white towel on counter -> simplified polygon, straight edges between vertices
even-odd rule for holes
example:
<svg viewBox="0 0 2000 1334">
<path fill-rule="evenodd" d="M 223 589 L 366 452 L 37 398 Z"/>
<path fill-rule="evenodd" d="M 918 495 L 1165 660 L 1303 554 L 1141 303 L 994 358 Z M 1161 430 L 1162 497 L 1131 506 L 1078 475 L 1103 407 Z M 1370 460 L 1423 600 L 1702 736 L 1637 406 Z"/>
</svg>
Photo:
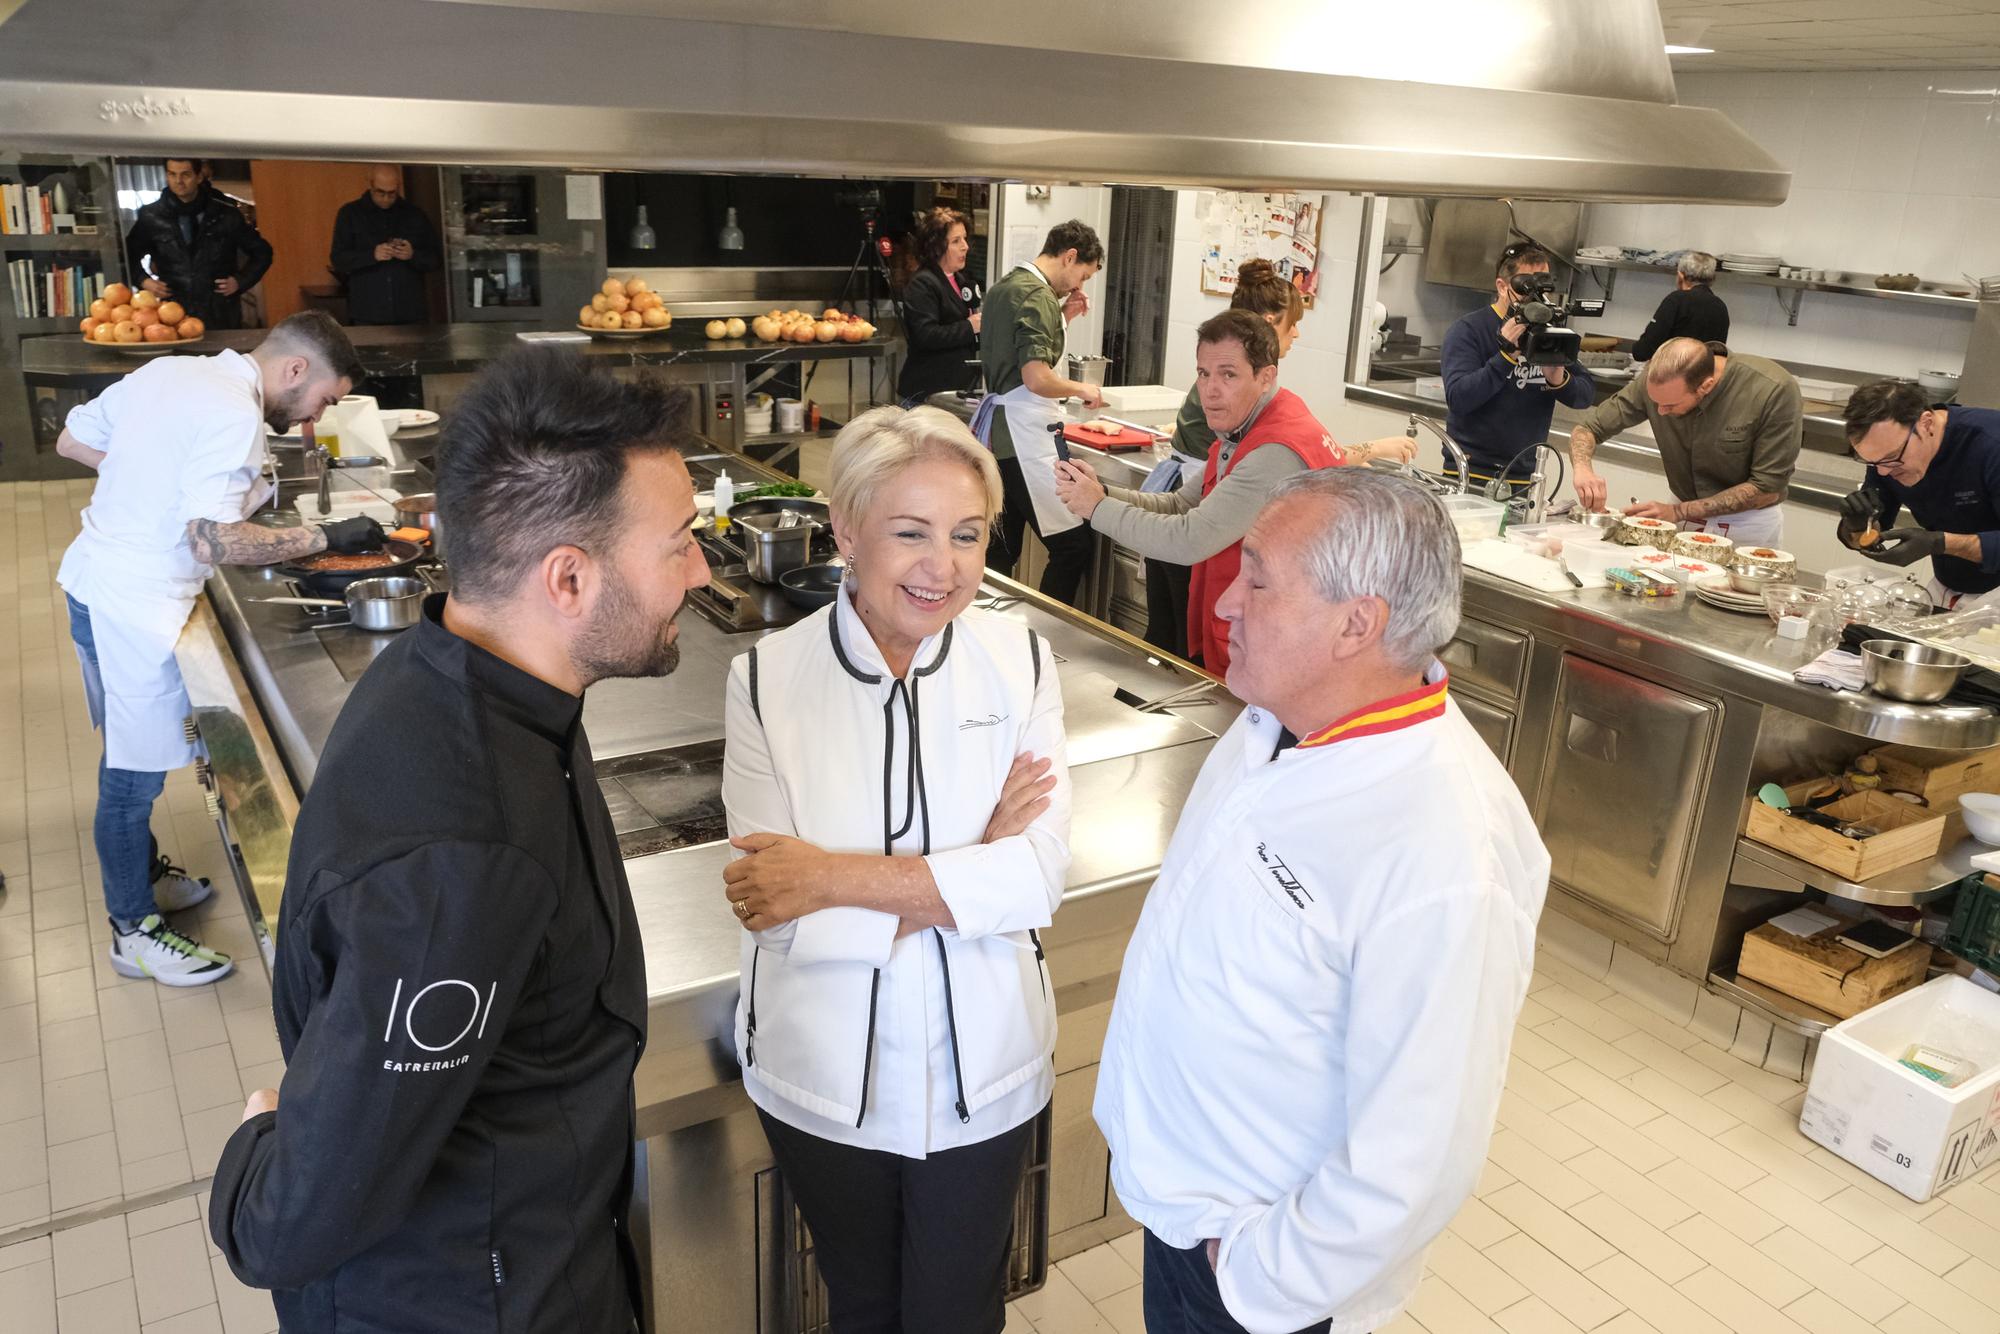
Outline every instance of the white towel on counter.
<svg viewBox="0 0 2000 1334">
<path fill-rule="evenodd" d="M 1865 668 L 1860 654 L 1833 647 L 1794 671 L 1794 678 L 1801 683 L 1819 685 L 1833 690 L 1859 691 L 1865 688 Z"/>
</svg>

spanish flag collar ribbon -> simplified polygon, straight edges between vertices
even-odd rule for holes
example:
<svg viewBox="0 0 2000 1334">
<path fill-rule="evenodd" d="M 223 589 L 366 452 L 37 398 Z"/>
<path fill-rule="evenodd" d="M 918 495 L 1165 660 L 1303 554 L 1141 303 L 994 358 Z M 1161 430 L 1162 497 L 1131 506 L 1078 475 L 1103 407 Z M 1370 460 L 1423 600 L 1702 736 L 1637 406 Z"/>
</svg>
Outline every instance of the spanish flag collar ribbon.
<svg viewBox="0 0 2000 1334">
<path fill-rule="evenodd" d="M 1435 682 L 1426 684 L 1416 690 L 1372 703 L 1301 739 L 1296 749 L 1322 747 L 1344 740 L 1396 731 L 1444 715 L 1448 690 L 1448 677 L 1442 676 Z"/>
</svg>

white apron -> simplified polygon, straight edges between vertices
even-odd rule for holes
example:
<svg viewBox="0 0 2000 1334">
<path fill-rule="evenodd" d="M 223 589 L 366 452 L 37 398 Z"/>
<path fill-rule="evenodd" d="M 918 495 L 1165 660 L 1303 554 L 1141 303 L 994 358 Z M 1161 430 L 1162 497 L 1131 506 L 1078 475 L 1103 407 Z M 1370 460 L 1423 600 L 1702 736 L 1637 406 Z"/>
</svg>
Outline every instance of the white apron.
<svg viewBox="0 0 2000 1334">
<path fill-rule="evenodd" d="M 1063 418 L 1059 402 L 1033 393 L 1024 384 L 997 397 L 995 408 L 1005 413 L 1010 436 L 1034 509 L 1036 528 L 1044 536 L 1077 527 L 1083 522 L 1063 505 L 1057 493 L 1054 467 L 1057 457 L 1050 426 Z M 1048 281 L 1030 262 L 1016 266 L 1031 271 L 1039 281 Z"/>
<path fill-rule="evenodd" d="M 104 716 L 92 720 L 103 729 L 106 764 L 111 768 L 150 773 L 168 772 L 194 763 L 198 749 L 184 729 L 192 710 L 173 651 L 202 585 L 198 582 L 178 579 L 156 580 L 128 577 L 113 581 L 91 579 L 88 597 L 79 597 L 90 611 L 98 678 L 104 693 Z M 243 516 L 253 514 L 274 492 L 270 481 L 262 477 L 245 498 Z M 90 663 L 80 662 L 86 674 Z"/>
<path fill-rule="evenodd" d="M 1701 530 L 1729 538 L 1738 548 L 1747 545 L 1781 547 L 1783 530 L 1782 506 L 1774 505 L 1758 509 L 1713 516 L 1703 524 Z"/>
</svg>

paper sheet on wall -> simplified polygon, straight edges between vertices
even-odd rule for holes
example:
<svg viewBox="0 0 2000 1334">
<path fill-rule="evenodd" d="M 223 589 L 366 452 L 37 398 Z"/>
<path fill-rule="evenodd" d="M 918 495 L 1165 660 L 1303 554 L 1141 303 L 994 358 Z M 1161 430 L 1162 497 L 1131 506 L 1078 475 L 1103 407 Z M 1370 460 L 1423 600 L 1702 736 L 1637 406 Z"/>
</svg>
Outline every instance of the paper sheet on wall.
<svg viewBox="0 0 2000 1334">
<path fill-rule="evenodd" d="M 1005 273 L 1022 264 L 1032 262 L 1039 251 L 1043 233 L 1033 224 L 1024 225 L 1016 224 L 1007 227 L 1005 232 L 1001 272 Z"/>
<path fill-rule="evenodd" d="M 1202 250 L 1200 282 L 1203 293 L 1225 296 L 1234 294 L 1239 266 L 1250 259 L 1266 259 L 1304 294 L 1307 305 L 1311 306 L 1319 284 L 1318 258 L 1324 197 L 1271 193 L 1215 192 L 1198 193 L 1194 212 Z"/>
<path fill-rule="evenodd" d="M 567 217 L 571 220 L 582 221 L 601 220 L 603 216 L 602 197 L 602 178 L 594 175 L 580 175 L 572 174 L 565 177 L 565 196 Z"/>
</svg>

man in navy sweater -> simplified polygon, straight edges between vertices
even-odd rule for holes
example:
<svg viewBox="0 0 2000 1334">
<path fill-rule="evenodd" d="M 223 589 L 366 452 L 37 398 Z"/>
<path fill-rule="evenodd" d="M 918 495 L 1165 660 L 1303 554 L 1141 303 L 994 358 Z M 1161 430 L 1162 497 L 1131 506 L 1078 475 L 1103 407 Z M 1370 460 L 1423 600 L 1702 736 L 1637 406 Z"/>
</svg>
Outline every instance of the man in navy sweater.
<svg viewBox="0 0 2000 1334">
<path fill-rule="evenodd" d="M 1904 380 L 1880 380 L 1855 390 L 1844 413 L 1851 452 L 1869 468 L 1862 486 L 1844 500 L 1837 534 L 1844 545 L 1874 560 L 1902 567 L 1931 557 L 1934 599 L 1946 605 L 2000 588 L 2000 411 L 1962 406 L 1933 407 L 1920 389 Z M 1891 527 L 1902 507 L 1908 506 L 1917 527 Z"/>
<path fill-rule="evenodd" d="M 1463 316 L 1447 331 L 1441 351 L 1447 408 L 1446 432 L 1466 451 L 1470 478 L 1476 490 L 1504 474 L 1513 487 L 1524 483 L 1533 470 L 1534 456 L 1527 447 L 1547 442 L 1555 403 L 1581 409 L 1593 406 L 1596 390 L 1589 374 L 1575 361 L 1564 367 L 1532 367 L 1519 379 L 1517 344 L 1526 326 L 1511 313 L 1517 300 L 1509 284 L 1515 274 L 1550 271 L 1550 258 L 1544 250 L 1523 242 L 1503 249 L 1496 268 L 1494 301 Z M 1447 458 L 1446 472 L 1455 476 L 1455 465 Z"/>
</svg>

